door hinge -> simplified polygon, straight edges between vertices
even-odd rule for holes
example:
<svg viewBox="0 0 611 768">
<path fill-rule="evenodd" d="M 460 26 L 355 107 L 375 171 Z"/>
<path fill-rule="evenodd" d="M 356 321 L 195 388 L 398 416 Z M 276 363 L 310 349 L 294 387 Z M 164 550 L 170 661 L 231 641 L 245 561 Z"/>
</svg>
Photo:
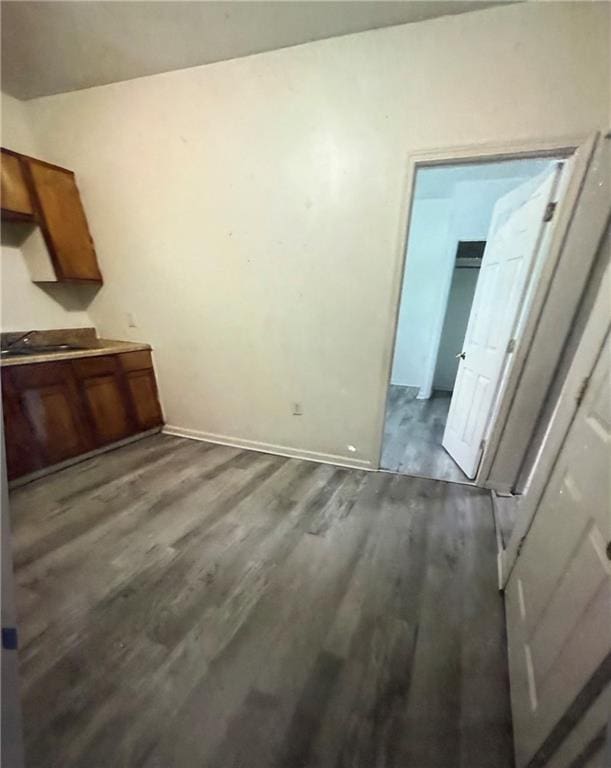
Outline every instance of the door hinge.
<svg viewBox="0 0 611 768">
<path fill-rule="evenodd" d="M 486 440 L 484 439 L 482 439 L 479 446 L 480 450 L 484 450 L 486 444 Z"/>
<path fill-rule="evenodd" d="M 526 536 L 524 536 L 526 535 L 522 536 L 518 544 L 516 554 L 516 558 L 520 556 Z"/>
<path fill-rule="evenodd" d="M 578 408 L 580 406 L 584 398 L 587 389 L 589 384 L 590 378 L 591 377 L 587 376 L 582 381 L 576 396 L 576 404 Z"/>
<path fill-rule="evenodd" d="M 515 338 L 511 338 L 508 343 L 506 351 L 506 354 L 510 354 L 514 352 L 516 345 L 516 340 Z"/>
<path fill-rule="evenodd" d="M 544 213 L 543 218 L 543 222 L 548 222 L 552 220 L 554 216 L 557 205 L 557 202 L 549 202 L 546 207 Z"/>
</svg>

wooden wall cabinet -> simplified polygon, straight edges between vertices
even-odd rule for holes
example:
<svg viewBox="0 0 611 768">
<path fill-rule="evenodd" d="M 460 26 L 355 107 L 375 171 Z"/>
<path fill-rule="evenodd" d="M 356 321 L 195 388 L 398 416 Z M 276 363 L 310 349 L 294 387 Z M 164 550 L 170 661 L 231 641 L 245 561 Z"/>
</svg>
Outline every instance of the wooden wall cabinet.
<svg viewBox="0 0 611 768">
<path fill-rule="evenodd" d="M 26 182 L 25 172 L 21 156 L 8 153 L 2 148 L 0 168 L 0 196 L 3 218 L 15 218 L 19 220 L 33 220 L 34 211 L 29 189 Z"/>
<path fill-rule="evenodd" d="M 41 268 L 38 257 L 33 277 L 35 281 L 103 283 L 93 243 L 73 171 L 2 148 L 2 217 L 6 220 L 27 220 L 40 227 L 48 253 L 49 265 Z"/>
<path fill-rule="evenodd" d="M 163 420 L 150 352 L 144 351 L 53 362 L 35 363 L 2 367 L 2 390 L 8 477 L 13 479 L 113 443 L 125 438 L 162 425 Z"/>
</svg>

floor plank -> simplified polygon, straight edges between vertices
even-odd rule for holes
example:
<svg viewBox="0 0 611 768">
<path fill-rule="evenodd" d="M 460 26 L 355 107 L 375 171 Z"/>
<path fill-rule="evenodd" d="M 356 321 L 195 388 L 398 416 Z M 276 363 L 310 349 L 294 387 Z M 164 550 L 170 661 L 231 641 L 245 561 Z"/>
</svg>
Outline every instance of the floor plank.
<svg viewBox="0 0 611 768">
<path fill-rule="evenodd" d="M 452 393 L 435 391 L 428 400 L 417 400 L 418 388 L 390 385 L 386 412 L 381 465 L 382 469 L 407 475 L 468 484 L 472 483 L 441 445 Z"/>
<path fill-rule="evenodd" d="M 158 435 L 13 490 L 11 497 L 21 644 L 20 656 L 28 765 L 39 767 L 104 766 L 158 768 L 454 768 L 511 768 L 511 739 L 502 600 L 496 589 L 495 537 L 489 495 L 480 489 L 391 474 L 359 471 Z"/>
</svg>

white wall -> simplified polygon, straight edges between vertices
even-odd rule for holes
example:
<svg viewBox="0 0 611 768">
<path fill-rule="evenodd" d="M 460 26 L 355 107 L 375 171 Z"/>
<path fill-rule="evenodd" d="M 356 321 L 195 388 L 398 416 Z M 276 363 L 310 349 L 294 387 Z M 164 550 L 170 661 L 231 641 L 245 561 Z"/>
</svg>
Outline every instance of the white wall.
<svg viewBox="0 0 611 768">
<path fill-rule="evenodd" d="M 448 248 L 449 228 L 453 201 L 449 199 L 415 199 L 412 209 L 411 220 L 396 337 L 391 383 L 395 385 L 419 388 L 423 384 L 433 331 L 440 301 L 439 294 L 441 288 L 440 273 L 449 257 Z"/>
<path fill-rule="evenodd" d="M 45 158 L 76 170 L 106 282 L 90 312 L 105 335 L 143 339 L 154 344 L 163 401 L 170 425 L 265 446 L 284 446 L 318 456 L 341 457 L 368 465 L 377 461 L 382 413 L 392 352 L 392 314 L 407 213 L 406 176 L 408 154 L 428 148 L 582 134 L 607 124 L 609 85 L 607 4 L 532 3 L 518 4 L 328 40 L 240 59 L 32 101 L 25 105 Z M 140 326 L 134 331 L 125 324 L 130 310 Z M 292 403 L 301 402 L 304 415 L 292 416 Z"/>
<path fill-rule="evenodd" d="M 36 154 L 37 146 L 33 133 L 32 127 L 28 119 L 26 104 L 2 92 L 1 97 L 1 122 L 2 146 L 27 154 Z"/>
<path fill-rule="evenodd" d="M 85 308 L 91 298 L 91 289 L 87 287 L 41 286 L 32 283 L 19 247 L 19 239 L 15 225 L 3 222 L 0 270 L 0 323 L 2 331 L 80 327 L 94 325 Z M 1 138 L 2 146 L 34 156 L 40 155 L 27 114 L 27 104 L 2 93 L 2 129 Z"/>
</svg>

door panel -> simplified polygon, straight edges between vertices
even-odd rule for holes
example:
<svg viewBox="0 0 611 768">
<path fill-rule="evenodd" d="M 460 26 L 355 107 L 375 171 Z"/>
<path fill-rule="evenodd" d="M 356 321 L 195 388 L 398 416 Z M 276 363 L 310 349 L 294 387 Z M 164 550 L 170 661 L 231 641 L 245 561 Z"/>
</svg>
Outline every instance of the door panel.
<svg viewBox="0 0 611 768">
<path fill-rule="evenodd" d="M 531 526 L 507 586 L 506 598 L 512 702 L 517 768 L 527 765 L 565 714 L 586 690 L 596 696 L 608 682 L 611 666 L 611 567 L 606 548 L 611 539 L 610 476 L 609 453 L 611 445 L 611 399 L 609 395 L 609 345 L 608 337 L 589 378 L 586 393 L 572 423 L 542 495 Z"/>
<path fill-rule="evenodd" d="M 514 330 L 538 252 L 543 228 L 543 214 L 557 187 L 561 166 L 554 162 L 543 177 L 520 186 L 499 200 L 495 206 L 466 333 L 464 345 L 465 358 L 461 359 L 442 443 L 468 477 L 475 478 L 481 454 L 481 444 L 502 371 L 508 343 Z"/>
<path fill-rule="evenodd" d="M 575 725 L 547 764 L 545 768 L 605 768 L 605 753 L 611 745 L 606 744 L 606 732 L 608 716 L 611 704 L 611 684 L 607 684 L 605 688 Z"/>
</svg>

